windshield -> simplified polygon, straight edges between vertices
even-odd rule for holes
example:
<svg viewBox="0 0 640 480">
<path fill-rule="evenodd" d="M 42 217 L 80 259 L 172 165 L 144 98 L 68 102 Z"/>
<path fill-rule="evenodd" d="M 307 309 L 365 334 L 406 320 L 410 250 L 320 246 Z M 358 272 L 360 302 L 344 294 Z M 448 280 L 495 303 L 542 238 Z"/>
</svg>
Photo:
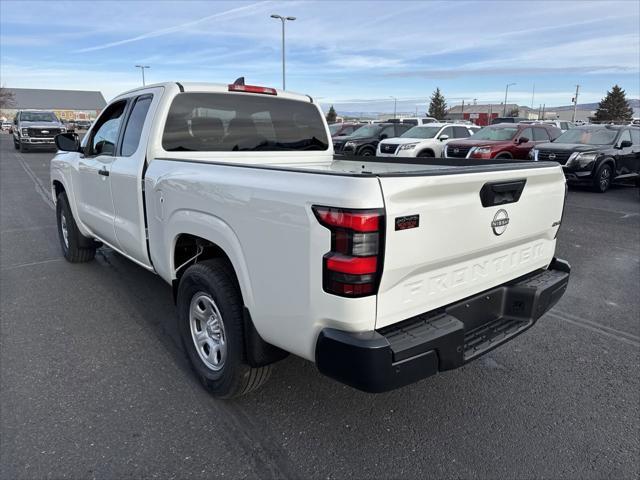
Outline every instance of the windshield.
<svg viewBox="0 0 640 480">
<path fill-rule="evenodd" d="M 436 134 L 437 134 L 441 127 L 416 126 L 403 133 L 400 137 L 409 138 L 416 138 L 425 139 L 434 138 Z"/>
<path fill-rule="evenodd" d="M 314 105 L 308 102 L 286 99 L 274 96 L 225 93 L 181 93 L 176 96 L 171 105 L 165 125 L 162 142 L 163 148 L 168 151 L 284 151 L 327 150 L 329 144 L 322 116 Z"/>
<path fill-rule="evenodd" d="M 557 138 L 554 143 L 578 144 L 589 145 L 608 145 L 613 144 L 619 131 L 605 128 L 580 128 L 568 130 Z"/>
<path fill-rule="evenodd" d="M 57 122 L 57 117 L 51 112 L 20 112 L 20 121 L 35 122 Z"/>
<path fill-rule="evenodd" d="M 348 138 L 360 138 L 373 137 L 377 136 L 384 127 L 379 125 L 366 125 L 353 132 Z"/>
<path fill-rule="evenodd" d="M 513 139 L 518 131 L 518 127 L 497 127 L 489 126 L 483 128 L 474 134 L 473 137 L 474 139 L 494 141 L 505 141 Z"/>
</svg>

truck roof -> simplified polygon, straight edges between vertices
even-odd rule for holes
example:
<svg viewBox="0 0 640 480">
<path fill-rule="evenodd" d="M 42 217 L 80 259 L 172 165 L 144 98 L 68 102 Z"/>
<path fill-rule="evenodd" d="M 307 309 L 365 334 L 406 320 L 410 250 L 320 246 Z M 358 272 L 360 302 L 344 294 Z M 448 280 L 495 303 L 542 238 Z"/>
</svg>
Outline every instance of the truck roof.
<svg viewBox="0 0 640 480">
<path fill-rule="evenodd" d="M 116 98 L 131 94 L 132 93 L 157 87 L 174 88 L 177 86 L 185 92 L 199 92 L 222 93 L 247 94 L 254 94 L 255 93 L 235 92 L 229 92 L 229 84 L 220 83 L 198 82 L 161 82 L 163 83 L 150 84 L 130 90 L 120 94 Z M 270 87 L 276 90 L 277 97 L 313 103 L 313 98 L 309 95 L 297 93 Z"/>
</svg>

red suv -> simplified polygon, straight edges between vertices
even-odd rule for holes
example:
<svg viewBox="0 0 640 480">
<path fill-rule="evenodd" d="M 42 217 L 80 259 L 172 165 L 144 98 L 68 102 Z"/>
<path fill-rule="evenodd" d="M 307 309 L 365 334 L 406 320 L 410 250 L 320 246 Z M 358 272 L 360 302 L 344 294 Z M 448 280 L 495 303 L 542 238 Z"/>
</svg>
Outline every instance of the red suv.
<svg viewBox="0 0 640 480">
<path fill-rule="evenodd" d="M 479 159 L 529 159 L 528 153 L 536 144 L 553 141 L 562 134 L 561 130 L 551 125 L 545 124 L 515 124 L 503 123 L 485 127 L 467 139 L 450 142 L 444 148 L 444 157 Z"/>
</svg>

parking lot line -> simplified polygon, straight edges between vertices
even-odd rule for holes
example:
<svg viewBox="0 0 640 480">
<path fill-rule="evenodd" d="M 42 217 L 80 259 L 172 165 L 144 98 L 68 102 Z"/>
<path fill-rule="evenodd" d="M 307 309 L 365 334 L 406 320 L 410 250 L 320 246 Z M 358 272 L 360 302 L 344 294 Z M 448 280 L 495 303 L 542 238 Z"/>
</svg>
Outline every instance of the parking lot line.
<svg viewBox="0 0 640 480">
<path fill-rule="evenodd" d="M 640 347 L 640 341 L 634 340 L 635 336 L 624 332 L 617 331 L 618 334 L 610 332 L 611 329 L 587 320 L 583 319 L 578 320 L 569 318 L 559 314 L 553 310 L 547 313 L 549 315 L 566 322 L 586 329 L 607 337 L 609 337 L 636 347 Z"/>
</svg>

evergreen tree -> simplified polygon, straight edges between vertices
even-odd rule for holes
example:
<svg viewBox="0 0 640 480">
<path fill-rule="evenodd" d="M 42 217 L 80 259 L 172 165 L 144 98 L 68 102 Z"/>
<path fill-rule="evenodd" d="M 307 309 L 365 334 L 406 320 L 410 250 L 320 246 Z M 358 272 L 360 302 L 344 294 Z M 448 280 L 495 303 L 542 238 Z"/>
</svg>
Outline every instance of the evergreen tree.
<svg viewBox="0 0 640 480">
<path fill-rule="evenodd" d="M 444 119 L 446 116 L 446 111 L 447 107 L 444 96 L 443 96 L 440 91 L 437 87 L 430 99 L 428 115 L 437 119 Z"/>
<path fill-rule="evenodd" d="M 626 99 L 625 91 L 617 85 L 614 85 L 611 91 L 608 91 L 606 95 L 599 104 L 594 119 L 599 122 L 628 122 L 632 120 L 633 114 L 633 110 L 629 105 Z"/>
<path fill-rule="evenodd" d="M 329 110 L 329 111 L 326 116 L 326 119 L 328 123 L 333 123 L 336 121 L 337 115 L 337 114 L 333 106 L 334 105 L 332 105 Z"/>
</svg>

